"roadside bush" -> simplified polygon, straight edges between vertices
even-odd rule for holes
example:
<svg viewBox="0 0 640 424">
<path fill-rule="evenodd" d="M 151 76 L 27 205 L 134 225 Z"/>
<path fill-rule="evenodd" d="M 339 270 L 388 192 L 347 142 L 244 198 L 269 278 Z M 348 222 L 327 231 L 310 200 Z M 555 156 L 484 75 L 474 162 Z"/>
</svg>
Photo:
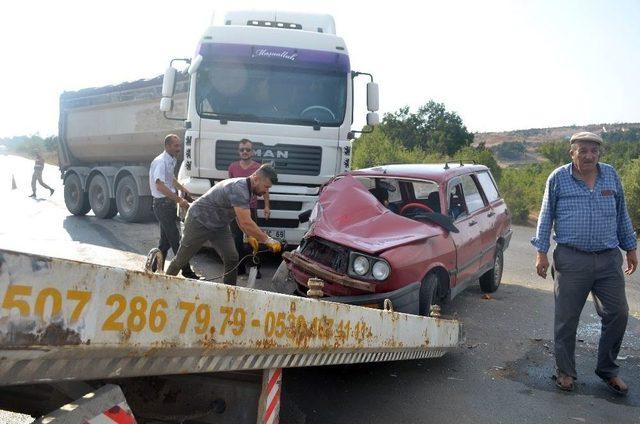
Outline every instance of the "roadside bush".
<svg viewBox="0 0 640 424">
<path fill-rule="evenodd" d="M 462 149 L 453 156 L 456 158 L 462 158 L 470 161 L 475 160 L 476 163 L 487 166 L 490 170 L 497 182 L 501 181 L 502 170 L 491 151 L 483 146 L 478 147 L 467 147 Z"/>
<path fill-rule="evenodd" d="M 507 204 L 512 213 L 512 219 L 514 224 L 525 224 L 529 221 L 529 217 L 538 215 L 545 186 L 548 176 L 555 167 L 550 164 L 532 164 L 519 167 L 512 167 L 503 169 L 499 186 L 502 196 Z"/>
<path fill-rule="evenodd" d="M 506 160 L 516 160 L 523 159 L 525 155 L 526 151 L 526 142 L 522 141 L 523 142 L 505 142 L 500 144 L 496 146 L 491 149 L 496 156 L 501 159 Z"/>
<path fill-rule="evenodd" d="M 640 159 L 635 159 L 626 165 L 624 172 L 621 177 L 627 205 L 627 209 L 630 215 L 634 228 L 637 232 L 640 228 Z"/>
<path fill-rule="evenodd" d="M 571 161 L 569 153 L 569 143 L 565 141 L 557 141 L 553 142 L 549 142 L 543 143 L 537 147 L 537 152 L 551 163 L 557 166 L 567 163 Z"/>
<path fill-rule="evenodd" d="M 604 153 L 602 156 L 601 161 L 612 165 L 618 172 L 623 173 L 626 167 L 632 163 L 632 160 L 640 157 L 640 142 L 632 141 L 617 141 L 619 142 L 605 144 Z"/>
</svg>

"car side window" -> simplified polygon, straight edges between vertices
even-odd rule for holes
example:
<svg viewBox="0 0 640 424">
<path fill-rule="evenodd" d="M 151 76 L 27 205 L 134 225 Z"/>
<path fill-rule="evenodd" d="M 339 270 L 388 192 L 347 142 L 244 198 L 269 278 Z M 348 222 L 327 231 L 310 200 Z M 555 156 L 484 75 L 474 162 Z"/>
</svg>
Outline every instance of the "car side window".
<svg viewBox="0 0 640 424">
<path fill-rule="evenodd" d="M 477 174 L 477 178 L 488 201 L 489 202 L 493 202 L 499 199 L 500 197 L 492 177 L 488 172 L 482 172 Z"/>
<path fill-rule="evenodd" d="M 463 195 L 462 184 L 459 183 L 457 184 L 454 183 L 449 185 L 448 195 L 449 209 L 449 214 L 454 221 L 468 214 Z"/>
<path fill-rule="evenodd" d="M 461 178 L 462 187 L 465 201 L 467 208 L 468 213 L 472 213 L 484 207 L 485 206 L 484 201 L 473 178 L 469 175 L 462 175 Z"/>
</svg>

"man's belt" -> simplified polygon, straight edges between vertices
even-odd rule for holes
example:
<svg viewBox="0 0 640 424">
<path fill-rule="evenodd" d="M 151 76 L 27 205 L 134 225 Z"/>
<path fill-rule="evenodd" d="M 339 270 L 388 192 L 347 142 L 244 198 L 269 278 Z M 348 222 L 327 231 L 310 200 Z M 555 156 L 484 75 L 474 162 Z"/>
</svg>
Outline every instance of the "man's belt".
<svg viewBox="0 0 640 424">
<path fill-rule="evenodd" d="M 588 251 L 580 249 L 570 245 L 564 244 L 559 244 L 557 245 L 574 251 L 580 253 L 594 255 L 599 255 L 611 252 L 611 251 L 618 250 L 618 248 L 609 248 L 601 250 L 595 251 Z"/>
</svg>

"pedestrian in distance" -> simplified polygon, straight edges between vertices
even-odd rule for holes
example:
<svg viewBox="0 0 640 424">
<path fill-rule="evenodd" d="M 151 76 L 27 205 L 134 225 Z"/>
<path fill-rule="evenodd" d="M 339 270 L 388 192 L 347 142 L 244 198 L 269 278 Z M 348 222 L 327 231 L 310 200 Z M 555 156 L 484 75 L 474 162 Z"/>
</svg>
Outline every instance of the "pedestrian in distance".
<svg viewBox="0 0 640 424">
<path fill-rule="evenodd" d="M 155 158 L 150 165 L 149 178 L 149 183 L 153 199 L 153 211 L 160 227 L 160 238 L 158 248 L 165 259 L 170 247 L 176 256 L 179 249 L 180 239 L 179 224 L 177 212 L 177 205 L 185 211 L 189 208 L 189 204 L 185 198 L 179 196 L 177 189 L 189 197 L 191 193 L 176 180 L 174 172 L 181 149 L 181 138 L 175 134 L 168 134 L 164 140 L 164 151 Z M 200 278 L 191 268 L 188 262 L 181 267 L 182 275 L 186 278 Z"/>
<path fill-rule="evenodd" d="M 626 298 L 624 274 L 631 275 L 637 268 L 636 236 L 627 210 L 621 180 L 612 166 L 599 162 L 602 150 L 602 137 L 589 132 L 578 132 L 570 138 L 570 150 L 571 162 L 554 170 L 547 180 L 535 237 L 531 241 L 537 250 L 535 267 L 538 275 L 545 279 L 550 266 L 547 256 L 550 245 L 551 229 L 555 230 L 554 239 L 557 245 L 553 252 L 551 271 L 554 282 L 555 304 L 554 332 L 556 371 L 556 385 L 560 390 L 572 391 L 577 374 L 575 363 L 575 344 L 580 315 L 587 297 L 591 293 L 596 310 L 601 319 L 602 324 L 595 372 L 614 393 L 624 396 L 628 391 L 628 386 L 618 374 L 620 368 L 616 362 L 626 328 L 629 308 Z M 622 272 L 623 260 L 620 249 L 626 251 L 626 269 Z"/>
<path fill-rule="evenodd" d="M 248 177 L 260 168 L 261 164 L 253 160 L 253 155 L 252 142 L 246 138 L 239 141 L 238 148 L 239 160 L 231 163 L 228 168 L 228 173 L 230 178 Z M 233 220 L 230 225 L 236 248 L 241 258 L 245 250 L 244 235 L 237 222 Z M 256 194 L 252 194 L 250 204 L 250 214 L 253 221 L 257 223 L 257 210 L 258 202 Z M 264 207 L 263 211 L 265 220 L 268 220 L 270 216 L 270 206 L 269 193 L 267 192 L 263 195 L 264 203 Z M 238 275 L 246 274 L 245 263 L 243 259 L 238 266 Z M 258 264 L 258 272 L 256 278 L 261 278 L 260 270 Z"/>
<path fill-rule="evenodd" d="M 265 164 L 247 178 L 231 178 L 218 182 L 203 195 L 191 204 L 186 216 L 183 234 L 178 252 L 165 273 L 171 275 L 176 275 L 179 269 L 193 257 L 206 241 L 209 241 L 222 259 L 224 264 L 224 272 L 223 283 L 235 286 L 237 278 L 237 267 L 239 260 L 239 256 L 229 224 L 235 219 L 243 232 L 249 237 L 253 237 L 260 243 L 264 244 L 271 252 L 278 253 L 281 249 L 281 244 L 263 232 L 251 218 L 250 211 L 251 195 L 264 195 L 277 180 L 277 175 L 275 171 L 270 165 Z"/>
<path fill-rule="evenodd" d="M 50 191 L 50 196 L 53 195 L 55 190 L 43 182 L 42 175 L 44 168 L 44 160 L 41 154 L 38 151 L 35 155 L 35 159 L 34 170 L 32 177 L 31 183 L 32 193 L 29 197 L 36 198 L 36 182 L 38 182 L 41 186 Z"/>
</svg>

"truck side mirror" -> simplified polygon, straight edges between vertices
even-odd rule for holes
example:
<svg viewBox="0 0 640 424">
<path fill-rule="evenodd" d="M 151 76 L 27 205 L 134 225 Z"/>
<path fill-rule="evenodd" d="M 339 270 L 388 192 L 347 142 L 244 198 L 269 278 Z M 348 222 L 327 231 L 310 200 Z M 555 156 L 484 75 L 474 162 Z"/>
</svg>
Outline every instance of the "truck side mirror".
<svg viewBox="0 0 640 424">
<path fill-rule="evenodd" d="M 171 112 L 173 105 L 173 97 L 175 89 L 176 73 L 176 68 L 170 67 L 166 69 L 163 79 L 162 92 L 162 97 L 160 105 L 160 111 L 165 112 Z"/>
<path fill-rule="evenodd" d="M 369 112 L 366 117 L 366 122 L 367 126 L 372 127 L 379 125 L 379 117 L 377 113 L 375 112 Z"/>
<path fill-rule="evenodd" d="M 172 110 L 173 106 L 173 99 L 168 97 L 164 97 L 161 99 L 160 106 L 160 111 L 163 112 L 169 112 Z"/>
<path fill-rule="evenodd" d="M 379 89 L 378 84 L 370 81 L 367 85 L 367 108 L 369 112 L 374 112 L 378 111 L 379 107 Z"/>
<path fill-rule="evenodd" d="M 163 79 L 162 93 L 162 97 L 169 97 L 169 98 L 173 97 L 175 89 L 176 69 L 172 67 L 166 69 Z"/>
</svg>

